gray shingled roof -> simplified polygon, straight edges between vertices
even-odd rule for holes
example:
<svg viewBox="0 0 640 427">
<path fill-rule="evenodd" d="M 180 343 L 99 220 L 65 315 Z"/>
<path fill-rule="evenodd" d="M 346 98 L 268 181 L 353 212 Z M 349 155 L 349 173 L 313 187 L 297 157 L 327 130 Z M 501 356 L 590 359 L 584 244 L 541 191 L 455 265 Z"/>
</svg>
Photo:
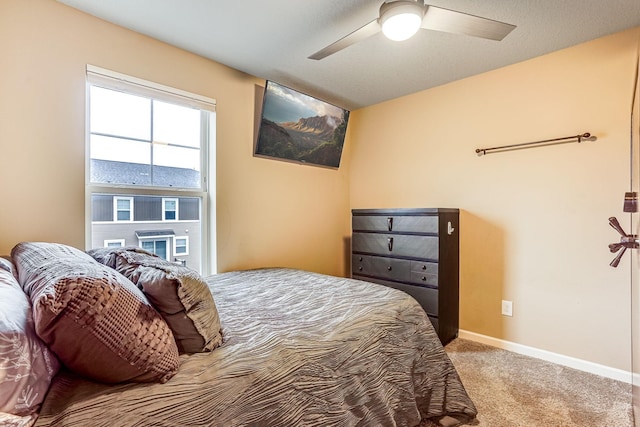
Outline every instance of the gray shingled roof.
<svg viewBox="0 0 640 427">
<path fill-rule="evenodd" d="M 111 161 L 91 159 L 91 182 L 96 183 L 123 184 L 147 186 L 190 188 L 200 188 L 200 172 L 196 170 L 172 167 L 158 166 L 153 166 L 153 183 L 152 181 L 150 165 Z"/>
</svg>

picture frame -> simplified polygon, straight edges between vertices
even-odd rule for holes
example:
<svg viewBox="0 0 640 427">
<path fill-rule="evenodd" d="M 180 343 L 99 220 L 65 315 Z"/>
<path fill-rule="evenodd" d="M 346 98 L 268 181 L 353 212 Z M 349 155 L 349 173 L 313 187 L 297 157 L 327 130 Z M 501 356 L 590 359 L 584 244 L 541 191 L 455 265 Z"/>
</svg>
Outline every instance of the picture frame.
<svg viewBox="0 0 640 427">
<path fill-rule="evenodd" d="M 254 148 L 254 156 L 337 169 L 339 167 L 345 140 L 350 111 L 272 81 L 266 81 L 262 102 L 258 132 Z"/>
</svg>

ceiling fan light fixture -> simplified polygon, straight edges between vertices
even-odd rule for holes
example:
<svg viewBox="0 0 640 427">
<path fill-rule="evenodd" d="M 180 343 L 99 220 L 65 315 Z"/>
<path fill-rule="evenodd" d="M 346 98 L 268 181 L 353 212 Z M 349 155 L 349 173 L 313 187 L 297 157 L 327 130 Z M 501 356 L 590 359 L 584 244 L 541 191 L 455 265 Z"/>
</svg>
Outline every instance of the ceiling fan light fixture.
<svg viewBox="0 0 640 427">
<path fill-rule="evenodd" d="M 395 41 L 401 41 L 409 39 L 420 29 L 424 14 L 424 9 L 422 5 L 416 1 L 406 0 L 399 0 L 383 4 L 380 9 L 380 16 L 379 21 L 383 34 L 388 38 Z"/>
</svg>

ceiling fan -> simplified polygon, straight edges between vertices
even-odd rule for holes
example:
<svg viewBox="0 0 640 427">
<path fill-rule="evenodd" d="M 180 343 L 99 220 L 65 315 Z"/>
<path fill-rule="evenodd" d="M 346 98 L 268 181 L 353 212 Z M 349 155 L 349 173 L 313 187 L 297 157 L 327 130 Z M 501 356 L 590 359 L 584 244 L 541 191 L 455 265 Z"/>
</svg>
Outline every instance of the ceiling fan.
<svg viewBox="0 0 640 427">
<path fill-rule="evenodd" d="M 502 22 L 425 4 L 423 0 L 397 0 L 383 3 L 380 8 L 379 17 L 344 37 L 308 57 L 309 59 L 320 60 L 381 31 L 390 39 L 398 41 L 405 40 L 411 37 L 421 28 L 432 30 L 461 34 L 500 41 L 517 26 Z"/>
</svg>

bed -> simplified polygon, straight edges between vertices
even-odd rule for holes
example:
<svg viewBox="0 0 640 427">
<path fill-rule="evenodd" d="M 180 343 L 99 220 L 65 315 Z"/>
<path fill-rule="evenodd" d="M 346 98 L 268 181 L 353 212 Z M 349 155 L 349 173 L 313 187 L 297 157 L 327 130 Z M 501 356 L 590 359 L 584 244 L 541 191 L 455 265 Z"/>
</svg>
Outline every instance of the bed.
<svg viewBox="0 0 640 427">
<path fill-rule="evenodd" d="M 105 384 L 63 368 L 53 379 L 34 426 L 376 426 L 418 426 L 425 419 L 468 422 L 474 419 L 476 410 L 421 306 L 412 298 L 401 291 L 361 281 L 284 268 L 271 268 L 216 274 L 203 279 L 214 298 L 220 322 L 222 341 L 211 351 L 180 354 L 178 370 L 165 382 L 128 382 Z"/>
</svg>

